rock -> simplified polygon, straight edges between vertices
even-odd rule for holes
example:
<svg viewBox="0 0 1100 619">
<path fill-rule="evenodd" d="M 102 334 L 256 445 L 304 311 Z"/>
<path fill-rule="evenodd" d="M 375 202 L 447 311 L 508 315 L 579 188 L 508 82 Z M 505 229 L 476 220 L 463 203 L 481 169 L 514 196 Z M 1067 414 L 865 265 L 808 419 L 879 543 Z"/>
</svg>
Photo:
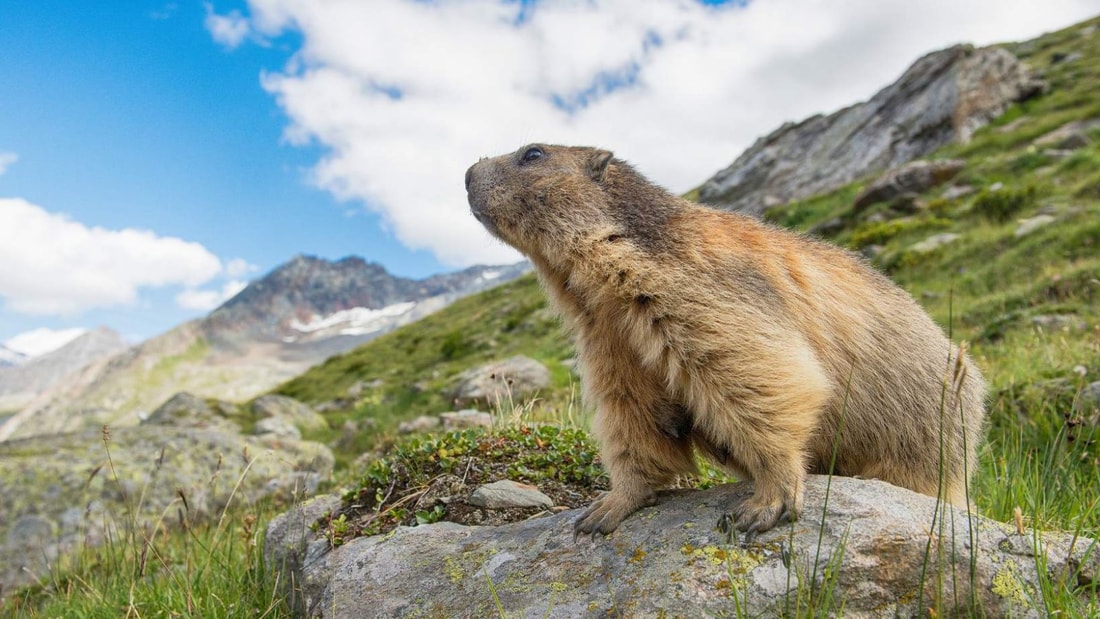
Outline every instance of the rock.
<svg viewBox="0 0 1100 619">
<path fill-rule="evenodd" d="M 954 233 L 939 233 L 931 236 L 911 246 L 909 250 L 920 254 L 932 252 L 945 245 L 952 243 L 961 238 L 961 235 Z"/>
<path fill-rule="evenodd" d="M 894 83 L 875 94 L 869 101 L 850 106 L 828 116 L 816 115 L 798 123 L 787 123 L 755 143 L 727 167 L 700 186 L 699 199 L 704 203 L 759 217 L 766 208 L 765 195 L 780 204 L 821 194 L 861 178 L 896 167 L 926 155 L 951 142 L 967 142 L 976 130 L 1002 114 L 1009 104 L 1036 95 L 1043 87 L 1009 51 L 995 47 L 981 48 L 961 45 L 922 56 Z"/>
<path fill-rule="evenodd" d="M 455 412 L 442 413 L 440 416 L 444 430 L 448 431 L 479 427 L 484 428 L 491 428 L 493 424 L 492 416 L 488 413 L 472 409 L 466 409 Z"/>
<path fill-rule="evenodd" d="M 1070 53 L 1062 52 L 1056 52 L 1051 55 L 1051 64 L 1070 63 L 1080 60 L 1085 56 L 1080 52 L 1074 52 Z"/>
<path fill-rule="evenodd" d="M 1069 122 L 1035 139 L 1032 144 L 1037 147 L 1047 147 L 1059 151 L 1072 151 L 1089 146 L 1093 142 L 1088 133 L 1100 126 L 1100 118 L 1089 119 Z"/>
<path fill-rule="evenodd" d="M 860 249 L 859 253 L 867 259 L 869 260 L 873 260 L 879 256 L 885 249 L 884 245 L 872 244 Z"/>
<path fill-rule="evenodd" d="M 828 237 L 833 235 L 844 229 L 845 223 L 840 217 L 835 217 L 828 220 L 816 224 L 809 229 L 808 233 L 815 236 Z"/>
<path fill-rule="evenodd" d="M 1076 330 L 1081 331 L 1087 328 L 1086 322 L 1075 315 L 1056 314 L 1052 315 L 1040 315 L 1032 317 L 1031 321 L 1033 325 L 1044 331 L 1050 332 Z"/>
<path fill-rule="evenodd" d="M 509 480 L 501 480 L 480 486 L 470 494 L 469 503 L 479 507 L 490 509 L 498 509 L 536 507 L 550 508 L 554 505 L 553 500 L 541 492 L 534 486 Z"/>
<path fill-rule="evenodd" d="M 324 417 L 300 401 L 286 396 L 270 394 L 258 398 L 252 402 L 251 408 L 254 416 L 258 418 L 279 418 L 303 431 L 311 431 L 325 429 L 329 426 Z"/>
<path fill-rule="evenodd" d="M 43 570 L 38 557 L 59 557 L 84 546 L 102 543 L 108 534 L 117 539 L 134 523 L 140 527 L 174 526 L 220 515 L 231 499 L 234 505 L 248 505 L 264 497 L 280 496 L 292 501 L 330 476 L 335 458 L 324 445 L 274 436 L 249 436 L 202 428 L 157 423 L 111 429 L 106 447 L 102 431 L 34 437 L 0 443 L 0 593 L 31 582 L 49 581 L 53 573 Z M 127 513 L 134 509 L 133 521 Z"/>
<path fill-rule="evenodd" d="M 140 425 L 170 426 L 180 428 L 195 428 L 215 430 L 234 433 L 240 431 L 240 426 L 226 417 L 224 412 L 233 408 L 233 404 L 225 403 L 224 407 L 215 402 L 184 391 L 173 396 L 142 421 Z"/>
<path fill-rule="evenodd" d="M 1055 217 L 1047 214 L 1040 214 L 1033 217 L 1018 220 L 1018 225 L 1014 233 L 1015 238 L 1019 238 L 1028 235 L 1042 227 L 1056 221 Z"/>
<path fill-rule="evenodd" d="M 944 183 L 953 178 L 964 168 L 965 162 L 958 160 L 923 161 L 911 162 L 884 174 L 868 185 L 855 199 L 853 207 L 857 212 L 865 209 L 874 203 L 893 200 L 908 195 L 915 199 L 917 194 Z"/>
<path fill-rule="evenodd" d="M 464 372 L 457 377 L 456 385 L 448 395 L 458 404 L 483 403 L 493 406 L 513 402 L 517 404 L 550 385 L 550 373 L 543 364 L 524 356 L 516 356 L 505 360 L 495 362 Z"/>
<path fill-rule="evenodd" d="M 408 421 L 402 422 L 398 425 L 398 432 L 402 434 L 430 432 L 440 427 L 441 421 L 439 417 L 423 415 Z"/>
<path fill-rule="evenodd" d="M 947 188 L 941 196 L 943 199 L 950 200 L 954 200 L 971 194 L 975 192 L 975 188 L 969 185 L 955 185 Z"/>
<path fill-rule="evenodd" d="M 280 437 L 287 437 L 295 439 L 301 439 L 301 432 L 296 426 L 289 422 L 286 418 L 280 416 L 278 417 L 267 417 L 256 422 L 254 426 L 253 434 L 258 435 L 264 435 L 268 434 Z"/>
<path fill-rule="evenodd" d="M 293 570 L 282 579 L 300 585 L 291 601 L 298 616 L 335 618 L 369 616 L 493 616 L 548 617 L 613 616 L 636 617 L 733 615 L 734 604 L 746 616 L 779 616 L 795 596 L 808 596 L 811 585 L 820 591 L 828 569 L 830 592 L 837 603 L 830 614 L 858 617 L 919 617 L 940 603 L 939 616 L 969 616 L 971 593 L 985 616 L 1038 616 L 1026 592 L 1039 590 L 1038 563 L 1051 573 L 1087 579 L 1099 562 L 1089 551 L 1092 541 L 1061 533 L 1017 533 L 1015 528 L 941 504 L 936 521 L 937 500 L 878 481 L 833 477 L 825 513 L 826 477 L 810 476 L 802 519 L 791 527 L 779 527 L 743 544 L 715 528 L 722 514 L 751 492 L 751 484 L 726 485 L 707 490 L 664 493 L 658 504 L 628 517 L 616 532 L 606 538 L 573 540 L 572 525 L 578 510 L 496 527 L 467 527 L 446 522 L 394 531 L 387 535 L 356 539 L 334 549 L 307 526 L 324 509 L 307 506 L 276 518 L 268 530 L 265 558 L 267 565 L 284 565 Z M 972 538 L 977 544 L 971 575 Z"/>
<path fill-rule="evenodd" d="M 1004 188 L 1004 183 L 999 181 L 993 183 L 988 187 L 988 191 L 993 192 L 999 191 Z"/>
</svg>

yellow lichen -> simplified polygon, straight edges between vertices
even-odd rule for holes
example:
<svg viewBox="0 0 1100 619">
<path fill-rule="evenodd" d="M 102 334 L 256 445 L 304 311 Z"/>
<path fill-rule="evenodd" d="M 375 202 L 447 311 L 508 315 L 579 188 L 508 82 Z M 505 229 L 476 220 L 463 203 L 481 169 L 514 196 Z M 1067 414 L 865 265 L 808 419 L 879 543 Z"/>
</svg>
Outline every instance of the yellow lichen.
<svg viewBox="0 0 1100 619">
<path fill-rule="evenodd" d="M 999 571 L 994 575 L 992 583 L 992 592 L 1004 598 L 1026 607 L 1030 607 L 1027 592 L 1024 585 L 1019 578 L 1018 569 L 1014 561 L 1006 561 L 1004 568 Z"/>
</svg>

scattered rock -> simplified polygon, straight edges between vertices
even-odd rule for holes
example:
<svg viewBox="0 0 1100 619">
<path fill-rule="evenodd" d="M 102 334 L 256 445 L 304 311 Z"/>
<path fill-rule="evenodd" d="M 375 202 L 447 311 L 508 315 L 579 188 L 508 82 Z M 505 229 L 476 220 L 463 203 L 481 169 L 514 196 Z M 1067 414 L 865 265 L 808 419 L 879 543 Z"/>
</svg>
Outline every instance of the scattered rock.
<svg viewBox="0 0 1100 619">
<path fill-rule="evenodd" d="M 384 385 L 384 381 L 380 379 L 375 379 L 370 381 L 358 381 L 350 386 L 345 393 L 350 398 L 358 398 L 366 391 L 377 389 Z"/>
<path fill-rule="evenodd" d="M 909 249 L 910 251 L 922 254 L 934 251 L 945 245 L 952 243 L 961 238 L 961 235 L 954 233 L 940 233 L 931 236 L 913 245 Z"/>
<path fill-rule="evenodd" d="M 998 191 L 1004 188 L 1004 183 L 999 181 L 993 183 L 988 187 L 988 191 L 993 192 Z"/>
<path fill-rule="evenodd" d="M 488 413 L 472 409 L 466 409 L 455 412 L 450 412 L 442 413 L 440 416 L 444 430 L 449 431 L 471 428 L 491 428 L 493 424 L 492 416 Z"/>
<path fill-rule="evenodd" d="M 501 480 L 480 486 L 471 493 L 468 501 L 473 505 L 489 509 L 499 509 L 537 507 L 549 508 L 553 506 L 553 501 L 534 486 L 509 480 Z"/>
<path fill-rule="evenodd" d="M 882 254 L 885 248 L 883 245 L 873 244 L 861 249 L 859 253 L 867 259 L 869 260 L 873 260 Z"/>
<path fill-rule="evenodd" d="M 954 200 L 974 193 L 976 190 L 973 186 L 964 184 L 962 185 L 954 185 L 947 188 L 941 196 L 943 199 L 950 200 Z"/>
<path fill-rule="evenodd" d="M 516 356 L 505 360 L 495 362 L 464 372 L 457 377 L 455 386 L 449 395 L 458 404 L 484 403 L 491 406 L 509 402 L 519 403 L 550 385 L 550 374 L 547 368 L 539 362 L 524 356 Z"/>
<path fill-rule="evenodd" d="M 770 203 L 782 204 L 824 193 L 868 175 L 891 169 L 926 155 L 951 142 L 968 142 L 974 132 L 1002 114 L 1011 103 L 1037 95 L 1046 88 L 1007 50 L 995 47 L 979 48 L 961 45 L 928 54 L 915 62 L 899 80 L 878 92 L 869 101 L 850 106 L 833 114 L 813 116 L 798 123 L 787 123 L 756 142 L 727 167 L 700 186 L 699 201 L 759 217 Z"/>
<path fill-rule="evenodd" d="M 862 219 L 866 223 L 881 223 L 889 220 L 889 217 L 884 213 L 880 211 L 869 214 Z"/>
<path fill-rule="evenodd" d="M 911 162 L 884 174 L 868 185 L 855 199 L 853 207 L 858 212 L 877 202 L 888 201 L 910 195 L 910 202 L 915 201 L 917 195 L 952 179 L 965 167 L 965 162 L 958 160 L 948 160 L 926 161 L 920 160 Z"/>
<path fill-rule="evenodd" d="M 435 416 L 421 415 L 411 420 L 402 422 L 398 425 L 398 432 L 402 434 L 430 432 L 440 427 L 441 423 L 440 418 Z"/>
<path fill-rule="evenodd" d="M 173 396 L 159 407 L 145 419 L 141 421 L 141 425 L 208 429 L 235 433 L 240 431 L 240 425 L 226 418 L 225 412 L 236 407 L 231 404 L 208 400 L 187 392 L 180 392 Z"/>
<path fill-rule="evenodd" d="M 941 616 L 969 616 L 972 596 L 988 616 L 1033 616 L 1026 591 L 1039 591 L 1037 565 L 1072 578 L 1089 577 L 1098 559 L 1089 553 L 1093 541 L 1061 533 L 1017 533 L 1015 528 L 938 504 L 935 499 L 877 481 L 833 477 L 825 513 L 826 477 L 812 476 L 807 480 L 804 514 L 795 526 L 773 529 L 747 544 L 716 529 L 719 518 L 751 492 L 751 484 L 726 485 L 703 491 L 664 492 L 658 504 L 632 515 L 609 537 L 573 541 L 572 524 L 579 510 L 493 527 L 469 527 L 447 522 L 396 530 L 388 535 L 354 539 L 335 549 L 307 527 L 330 504 L 310 504 L 276 518 L 268 528 L 265 549 L 266 564 L 288 566 L 283 581 L 297 584 L 291 600 L 296 615 L 311 617 L 415 616 L 458 615 L 543 617 L 614 616 L 720 616 L 731 613 L 733 594 L 746 616 L 780 616 L 787 600 L 827 583 L 847 617 L 924 616 L 939 599 Z M 934 571 L 933 577 L 921 579 L 925 565 Z M 936 523 L 930 545 L 929 525 Z"/>
<path fill-rule="evenodd" d="M 1032 233 L 1040 228 L 1056 221 L 1054 216 L 1046 214 L 1040 214 L 1033 217 L 1018 220 L 1018 225 L 1014 233 L 1015 238 L 1020 238 Z"/>
<path fill-rule="evenodd" d="M 845 227 L 845 223 L 840 217 L 835 217 L 814 225 L 808 231 L 809 234 L 822 237 L 830 237 L 842 231 Z"/>
<path fill-rule="evenodd" d="M 295 439 L 301 439 L 301 431 L 284 417 L 278 416 L 276 417 L 268 417 L 257 421 L 254 426 L 253 434 L 258 435 L 270 435 Z"/>
<path fill-rule="evenodd" d="M 1100 126 L 1100 118 L 1089 119 L 1069 122 L 1035 139 L 1032 144 L 1037 147 L 1048 147 L 1055 150 L 1064 151 L 1073 151 L 1088 146 L 1093 142 L 1088 133 Z"/>
<path fill-rule="evenodd" d="M 1070 53 L 1062 52 L 1054 52 L 1051 56 L 1051 64 L 1068 63 L 1076 62 L 1084 57 L 1081 52 L 1074 52 Z"/>
<path fill-rule="evenodd" d="M 272 394 L 263 396 L 253 401 L 251 408 L 254 415 L 258 418 L 280 418 L 299 429 L 305 431 L 321 430 L 328 427 L 328 423 L 324 417 L 300 401 L 286 396 Z"/>
<path fill-rule="evenodd" d="M 1033 325 L 1044 331 L 1050 332 L 1074 330 L 1081 331 L 1086 329 L 1087 325 L 1084 320 L 1075 315 L 1063 314 L 1055 314 L 1051 315 L 1039 315 L 1032 317 L 1031 321 Z"/>
</svg>

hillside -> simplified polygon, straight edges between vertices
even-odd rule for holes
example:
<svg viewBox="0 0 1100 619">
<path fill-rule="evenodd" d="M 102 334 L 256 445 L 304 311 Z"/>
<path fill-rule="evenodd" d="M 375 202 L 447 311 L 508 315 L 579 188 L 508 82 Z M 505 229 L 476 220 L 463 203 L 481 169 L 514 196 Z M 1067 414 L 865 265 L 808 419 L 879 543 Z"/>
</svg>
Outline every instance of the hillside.
<svg viewBox="0 0 1100 619">
<path fill-rule="evenodd" d="M 905 287 L 956 340 L 970 340 L 973 353 L 991 385 L 989 442 L 983 453 L 979 506 L 995 518 L 1009 519 L 1014 505 L 1026 505 L 1025 514 L 1046 527 L 1100 527 L 1100 513 L 1064 513 L 1050 497 L 1065 490 L 1100 496 L 1096 446 L 1081 438 L 1093 430 L 1072 413 L 1083 386 L 1097 379 L 1100 358 L 1100 124 L 1066 125 L 1100 118 L 1100 38 L 1095 20 L 1026 43 L 1004 46 L 1050 84 L 1048 94 L 1015 104 L 966 143 L 951 144 L 932 153 L 931 160 L 960 159 L 963 167 L 953 181 L 904 198 L 856 209 L 853 200 L 877 178 L 873 174 L 821 196 L 769 209 L 767 218 L 779 225 L 815 233 L 872 257 L 872 262 Z M 547 363 L 555 376 L 555 386 L 540 396 L 544 403 L 571 401 L 574 383 L 562 362 L 570 359 L 570 342 L 560 331 L 533 277 L 528 277 L 466 299 L 434 315 L 332 359 L 278 388 L 278 392 L 314 403 L 343 402 L 346 408 L 327 412 L 331 427 L 373 419 L 382 435 L 389 435 L 398 420 L 452 409 L 443 392 L 460 371 L 485 361 L 522 353 Z M 343 462 L 373 443 L 375 436 L 368 432 L 344 447 Z M 1044 453 L 1049 466 L 1028 468 L 1026 453 Z M 941 246 L 921 242 L 938 234 L 958 235 Z M 347 398 L 352 385 L 368 385 L 356 398 Z"/>
</svg>

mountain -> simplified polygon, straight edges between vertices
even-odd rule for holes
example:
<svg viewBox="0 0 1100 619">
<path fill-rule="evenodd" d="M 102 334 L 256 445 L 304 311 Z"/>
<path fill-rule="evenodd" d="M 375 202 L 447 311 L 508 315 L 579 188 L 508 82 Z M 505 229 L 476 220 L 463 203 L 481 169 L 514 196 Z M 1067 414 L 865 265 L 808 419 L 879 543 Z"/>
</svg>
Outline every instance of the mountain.
<svg viewBox="0 0 1100 619">
<path fill-rule="evenodd" d="M 128 346 L 120 334 L 106 327 L 101 327 L 85 332 L 56 350 L 24 360 L 18 365 L 0 368 L 0 410 L 17 410 L 73 373 L 96 361 L 110 356 L 124 349 Z"/>
<path fill-rule="evenodd" d="M 0 345 L 0 368 L 3 368 L 18 365 L 26 360 L 27 356 L 25 354 L 12 350 L 1 344 Z"/>
<path fill-rule="evenodd" d="M 1002 47 L 975 48 L 968 45 L 959 45 L 922 56 L 895 82 L 879 91 L 869 101 L 858 103 L 828 115 L 817 115 L 797 123 L 787 123 L 758 140 L 729 166 L 714 175 L 699 187 L 699 201 L 723 208 L 759 216 L 768 208 L 830 191 L 872 173 L 883 171 L 923 156 L 950 143 L 968 141 L 975 132 L 1003 113 L 1011 104 L 1040 94 L 1046 86 L 1017 57 Z"/>
<path fill-rule="evenodd" d="M 0 439 L 73 430 L 93 425 L 132 425 L 178 391 L 189 391 L 201 396 L 240 401 L 264 392 L 334 354 L 346 351 L 383 333 L 445 307 L 458 298 L 515 278 L 531 268 L 525 263 L 501 266 L 479 266 L 417 280 L 393 276 L 380 265 L 353 256 L 335 261 L 299 255 L 254 282 L 202 319 L 191 321 L 86 368 L 40 394 L 9 419 L 0 419 Z"/>
</svg>

